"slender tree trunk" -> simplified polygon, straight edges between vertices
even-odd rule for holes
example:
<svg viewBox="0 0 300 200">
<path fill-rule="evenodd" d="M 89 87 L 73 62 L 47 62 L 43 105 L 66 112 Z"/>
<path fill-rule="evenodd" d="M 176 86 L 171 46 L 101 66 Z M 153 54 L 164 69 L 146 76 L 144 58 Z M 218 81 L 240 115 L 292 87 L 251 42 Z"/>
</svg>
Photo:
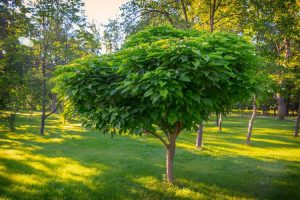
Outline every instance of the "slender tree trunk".
<svg viewBox="0 0 300 200">
<path fill-rule="evenodd" d="M 168 146 L 167 145 L 166 160 L 166 171 L 167 179 L 170 184 L 173 184 L 174 182 L 173 164 L 174 154 L 175 156 L 176 142 L 177 134 L 175 133 L 171 134 L 170 135 L 170 142 Z"/>
<path fill-rule="evenodd" d="M 253 101 L 253 112 L 251 117 L 249 121 L 248 127 L 248 131 L 247 135 L 246 144 L 250 144 L 251 135 L 252 135 L 253 124 L 257 114 L 256 98 L 256 97 L 254 94 Z"/>
<path fill-rule="evenodd" d="M 42 69 L 42 79 L 43 77 L 42 84 L 42 109 L 41 122 L 40 131 L 40 135 L 44 135 L 44 131 L 46 115 L 46 92 L 47 94 L 46 85 L 46 73 L 45 58 L 43 58 Z"/>
<path fill-rule="evenodd" d="M 218 131 L 221 132 L 222 132 L 222 113 L 219 114 L 218 127 Z"/>
<path fill-rule="evenodd" d="M 214 30 L 214 20 L 216 8 L 216 0 L 213 0 L 213 3 L 210 3 L 210 32 L 212 33 Z"/>
<path fill-rule="evenodd" d="M 294 136 L 297 137 L 298 137 L 299 132 L 299 128 L 300 114 L 300 95 L 299 94 L 300 92 L 298 92 L 298 110 L 296 122 Z"/>
<path fill-rule="evenodd" d="M 293 116 L 295 116 L 295 102 L 293 102 L 292 117 Z"/>
<path fill-rule="evenodd" d="M 203 133 L 203 123 L 202 121 L 199 125 L 199 128 L 197 134 L 196 144 L 196 148 L 202 148 L 202 145 L 203 141 L 202 143 Z"/>
<path fill-rule="evenodd" d="M 56 108 L 57 101 L 56 96 L 56 94 L 52 94 L 52 98 L 51 107 L 51 112 L 52 112 L 56 113 L 56 111 L 54 112 L 54 111 Z"/>
<path fill-rule="evenodd" d="M 286 113 L 286 109 L 284 99 L 281 94 L 281 93 L 278 92 L 276 95 L 278 107 L 278 111 L 277 118 L 280 120 L 284 120 L 285 115 Z"/>
<path fill-rule="evenodd" d="M 42 136 L 44 135 L 44 131 L 46 115 L 46 97 L 47 93 L 46 80 L 46 60 L 47 48 L 45 39 L 43 44 L 42 61 L 42 113 L 41 118 L 40 135 Z M 45 30 L 45 17 L 43 17 L 43 30 Z"/>
<path fill-rule="evenodd" d="M 286 111 L 285 116 L 289 116 L 289 110 L 290 98 L 290 94 L 288 94 L 288 96 L 286 100 L 286 105 L 285 103 Z"/>
<path fill-rule="evenodd" d="M 186 8 L 185 0 L 181 0 L 182 8 L 184 14 L 185 20 L 185 24 L 186 28 L 189 28 L 189 21 L 187 13 L 187 6 Z"/>
<path fill-rule="evenodd" d="M 220 113 L 216 112 L 216 126 L 219 126 L 219 114 Z"/>
</svg>

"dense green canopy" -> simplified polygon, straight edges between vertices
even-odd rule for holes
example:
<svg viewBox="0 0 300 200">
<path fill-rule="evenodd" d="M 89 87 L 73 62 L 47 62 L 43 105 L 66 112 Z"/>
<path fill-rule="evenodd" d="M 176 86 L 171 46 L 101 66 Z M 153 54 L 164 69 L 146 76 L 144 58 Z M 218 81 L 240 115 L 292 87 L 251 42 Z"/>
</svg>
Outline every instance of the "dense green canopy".
<svg viewBox="0 0 300 200">
<path fill-rule="evenodd" d="M 228 107 L 237 101 L 247 97 L 254 89 L 253 71 L 256 64 L 256 56 L 252 46 L 240 37 L 227 33 L 215 33 L 211 34 L 202 32 L 178 30 L 170 27 L 151 27 L 130 37 L 125 44 L 123 49 L 116 53 L 97 57 L 88 57 L 76 60 L 67 65 L 57 67 L 54 80 L 56 84 L 55 92 L 68 99 L 88 127 L 93 127 L 104 132 L 119 133 L 127 132 L 132 133 L 140 133 L 145 130 L 153 131 L 158 127 L 165 132 L 173 132 L 176 123 L 180 123 L 182 127 L 187 129 L 196 128 L 199 122 L 207 119 L 209 114 L 214 111 L 223 112 Z"/>
</svg>

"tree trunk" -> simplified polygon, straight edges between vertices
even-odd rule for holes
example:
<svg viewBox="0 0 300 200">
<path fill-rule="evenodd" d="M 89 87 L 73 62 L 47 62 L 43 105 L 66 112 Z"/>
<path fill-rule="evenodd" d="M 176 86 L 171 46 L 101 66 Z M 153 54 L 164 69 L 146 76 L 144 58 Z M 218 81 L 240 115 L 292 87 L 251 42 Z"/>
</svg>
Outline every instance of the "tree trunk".
<svg viewBox="0 0 300 200">
<path fill-rule="evenodd" d="M 219 126 L 219 114 L 220 113 L 216 112 L 216 125 Z"/>
<path fill-rule="evenodd" d="M 46 95 L 47 91 L 46 86 L 46 73 L 45 58 L 43 58 L 42 71 L 42 79 L 43 77 L 42 84 L 42 109 L 41 122 L 40 131 L 40 135 L 44 135 L 44 130 L 46 115 L 46 109 L 45 111 L 46 107 Z"/>
<path fill-rule="evenodd" d="M 203 123 L 202 121 L 199 125 L 199 128 L 197 134 L 196 144 L 196 148 L 202 148 L 202 144 L 203 132 Z"/>
<path fill-rule="evenodd" d="M 289 110 L 290 98 L 290 94 L 288 94 L 288 96 L 286 100 L 286 105 L 285 103 L 286 111 L 285 116 L 289 116 Z"/>
<path fill-rule="evenodd" d="M 278 113 L 277 118 L 280 120 L 284 120 L 285 115 L 286 113 L 286 109 L 284 99 L 281 94 L 281 93 L 278 92 L 276 95 L 277 95 Z"/>
<path fill-rule="evenodd" d="M 254 94 L 253 101 L 253 112 L 251 117 L 249 121 L 248 127 L 248 131 L 247 136 L 246 144 L 250 144 L 251 135 L 252 135 L 253 124 L 257 114 L 256 98 L 256 97 Z"/>
<path fill-rule="evenodd" d="M 219 116 L 218 127 L 218 131 L 221 132 L 222 132 L 222 113 L 220 113 Z"/>
<path fill-rule="evenodd" d="M 46 115 L 46 97 L 47 93 L 46 80 L 46 63 L 47 45 L 45 40 L 44 40 L 42 52 L 42 113 L 41 118 L 40 135 L 42 136 L 44 135 L 44 131 Z M 43 30 L 47 29 L 45 27 L 46 22 L 45 21 L 45 17 L 43 17 L 43 23 L 42 21 L 43 29 Z"/>
<path fill-rule="evenodd" d="M 299 132 L 299 128 L 300 114 L 300 95 L 299 94 L 300 92 L 298 92 L 298 110 L 296 122 L 294 136 L 297 137 L 298 137 Z"/>
<path fill-rule="evenodd" d="M 51 110 L 51 112 L 52 112 L 56 113 L 55 108 L 56 110 L 57 99 L 56 98 L 56 94 L 52 94 Z"/>
<path fill-rule="evenodd" d="M 168 183 L 173 184 L 174 182 L 173 165 L 173 160 L 175 153 L 176 146 L 176 142 L 177 134 L 173 133 L 174 134 L 170 134 L 170 142 L 167 147 L 166 158 L 166 172 Z"/>
<path fill-rule="evenodd" d="M 185 20 L 185 24 L 186 28 L 189 28 L 189 21 L 187 13 L 187 8 L 185 2 L 186 1 L 181 0 L 182 8 L 184 14 Z"/>
<path fill-rule="evenodd" d="M 265 105 L 262 106 L 263 115 L 266 116 L 267 116 L 267 106 Z"/>
<path fill-rule="evenodd" d="M 210 3 L 210 32 L 212 33 L 214 30 L 214 22 L 216 7 L 216 0 L 213 0 L 213 3 Z"/>
</svg>

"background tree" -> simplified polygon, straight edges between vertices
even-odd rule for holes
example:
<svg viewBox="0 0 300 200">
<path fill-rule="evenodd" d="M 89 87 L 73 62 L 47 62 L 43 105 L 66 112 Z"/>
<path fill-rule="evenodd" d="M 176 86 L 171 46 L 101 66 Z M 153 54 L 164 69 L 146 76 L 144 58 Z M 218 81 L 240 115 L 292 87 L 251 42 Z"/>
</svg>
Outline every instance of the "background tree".
<svg viewBox="0 0 300 200">
<path fill-rule="evenodd" d="M 9 109 L 15 111 L 26 107 L 26 91 L 26 84 L 25 80 L 31 67 L 33 62 L 32 49 L 22 44 L 28 35 L 31 25 L 27 16 L 28 11 L 21 1 L 4 0 L 0 2 L 0 72 L 0 105 L 1 109 Z"/>
<path fill-rule="evenodd" d="M 39 0 L 31 3 L 32 22 L 34 25 L 33 37 L 35 45 L 35 54 L 37 61 L 37 65 L 41 67 L 42 77 L 42 111 L 40 133 L 42 135 L 44 134 L 45 118 L 50 115 L 46 113 L 46 108 L 50 98 L 52 101 L 52 109 L 51 113 L 56 110 L 56 95 L 49 93 L 49 86 L 51 89 L 51 85 L 47 85 L 48 80 L 51 76 L 54 65 L 64 64 L 75 58 L 93 53 L 95 54 L 99 53 L 100 44 L 97 40 L 99 36 L 95 38 L 95 25 L 90 25 L 90 31 L 87 30 L 86 24 L 87 24 L 82 8 L 83 4 L 81 0 L 62 1 L 54 0 Z"/>
<path fill-rule="evenodd" d="M 277 101 L 278 115 L 278 119 L 282 120 L 287 113 L 286 100 L 293 88 L 295 88 L 299 71 L 299 65 L 295 63 L 295 60 L 299 60 L 299 54 L 297 50 L 299 38 L 299 14 L 299 7 L 294 0 L 290 0 L 286 1 L 282 0 L 270 1 L 259 1 L 249 0 L 244 2 L 244 6 L 246 9 L 245 27 L 244 31 L 245 35 L 249 35 L 256 44 L 257 47 L 269 61 L 268 70 L 271 78 L 275 81 L 276 85 L 274 85 L 275 97 Z"/>
</svg>

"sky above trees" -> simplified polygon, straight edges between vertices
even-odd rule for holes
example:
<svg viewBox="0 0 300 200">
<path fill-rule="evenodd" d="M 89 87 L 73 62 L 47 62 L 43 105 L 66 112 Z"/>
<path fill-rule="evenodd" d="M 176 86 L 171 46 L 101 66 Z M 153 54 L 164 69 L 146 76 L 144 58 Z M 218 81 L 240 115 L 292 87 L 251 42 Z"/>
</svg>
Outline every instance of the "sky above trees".
<svg viewBox="0 0 300 200">
<path fill-rule="evenodd" d="M 129 0 L 84 0 L 85 6 L 84 5 L 85 13 L 89 21 L 92 22 L 93 20 L 97 23 L 106 24 L 110 18 L 113 18 L 120 12 L 119 9 L 120 6 L 128 1 Z M 33 0 L 25 0 L 25 3 L 29 3 L 31 1 L 35 1 Z"/>
<path fill-rule="evenodd" d="M 108 22 L 109 18 L 114 18 L 119 12 L 119 7 L 124 3 L 128 1 L 129 0 L 85 0 L 85 6 L 86 14 L 87 16 L 89 21 L 95 20 L 96 22 L 103 23 L 103 24 Z"/>
</svg>

